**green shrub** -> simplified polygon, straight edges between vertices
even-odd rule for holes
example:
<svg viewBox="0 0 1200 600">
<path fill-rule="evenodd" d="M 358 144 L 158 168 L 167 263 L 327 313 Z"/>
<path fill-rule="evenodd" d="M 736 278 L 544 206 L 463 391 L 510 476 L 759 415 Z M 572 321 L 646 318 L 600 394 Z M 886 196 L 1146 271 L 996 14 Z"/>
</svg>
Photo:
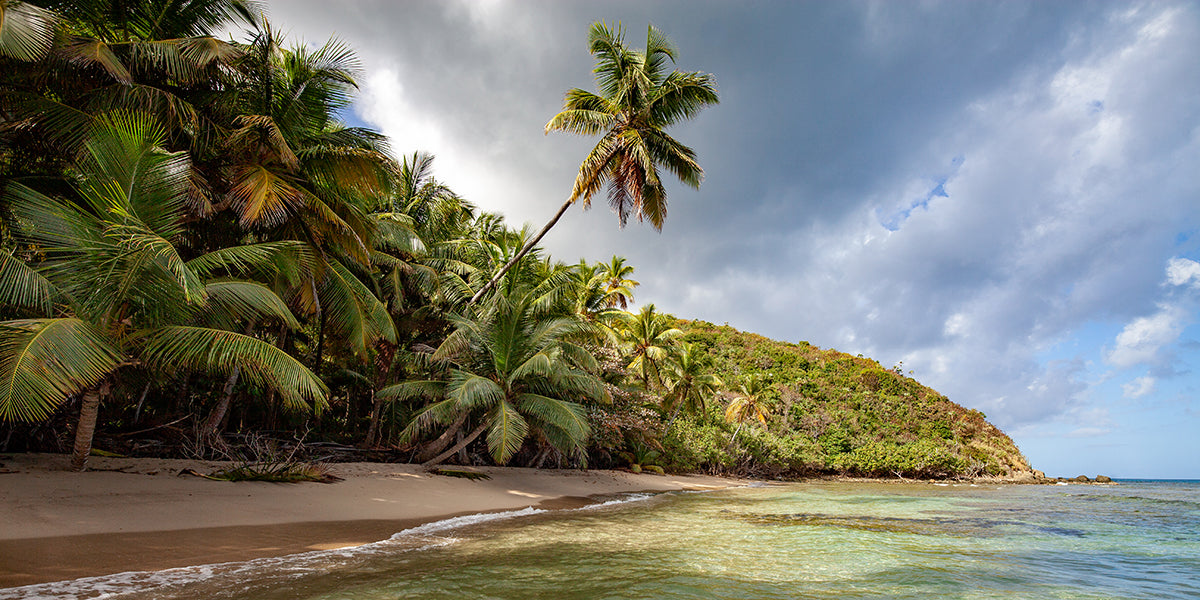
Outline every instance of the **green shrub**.
<svg viewBox="0 0 1200 600">
<path fill-rule="evenodd" d="M 720 426 L 709 424 L 699 424 L 688 420 L 678 419 L 667 434 L 663 441 L 664 453 L 663 466 L 672 471 L 712 470 L 716 468 L 732 468 L 736 462 L 728 450 L 730 432 Z"/>
</svg>

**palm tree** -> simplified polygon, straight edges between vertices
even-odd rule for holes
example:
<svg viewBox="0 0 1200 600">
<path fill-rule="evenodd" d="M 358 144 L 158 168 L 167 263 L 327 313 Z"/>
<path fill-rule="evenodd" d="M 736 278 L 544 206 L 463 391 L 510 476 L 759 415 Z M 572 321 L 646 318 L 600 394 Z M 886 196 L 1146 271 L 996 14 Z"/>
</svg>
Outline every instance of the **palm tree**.
<svg viewBox="0 0 1200 600">
<path fill-rule="evenodd" d="M 633 289 L 640 285 L 639 282 L 628 278 L 636 269 L 631 265 L 627 265 L 625 257 L 619 257 L 614 255 L 609 263 L 600 265 L 605 282 L 605 289 L 608 305 L 612 307 L 618 307 L 622 310 L 626 310 L 633 299 Z"/>
<path fill-rule="evenodd" d="M 358 62 L 350 50 L 335 39 L 314 50 L 306 47 L 282 48 L 282 40 L 266 22 L 251 40 L 242 66 L 245 75 L 239 83 L 237 115 L 225 146 L 230 162 L 222 171 L 230 186 L 216 209 L 232 208 L 243 228 L 281 228 L 271 235 L 306 240 L 316 248 L 335 248 L 365 265 L 368 261 L 371 220 L 367 215 L 360 199 L 385 195 L 395 166 L 387 154 L 385 137 L 366 129 L 342 127 L 333 116 L 349 106 Z"/>
<path fill-rule="evenodd" d="M 228 84 L 228 75 L 241 53 L 237 46 L 215 36 L 225 28 L 240 24 L 256 25 L 260 13 L 250 0 L 196 0 L 184 3 L 149 0 L 55 0 L 36 3 L 50 8 L 37 9 L 30 3 L 4 0 L 0 9 L 0 49 L 0 54 L 29 60 L 45 58 L 23 68 L 16 78 L 6 78 L 5 102 L 14 120 L 23 120 L 42 143 L 40 150 L 74 154 L 86 139 L 94 116 L 118 109 L 151 113 L 167 130 L 166 148 L 191 150 L 194 160 L 208 143 L 224 137 L 210 110 L 219 90 Z M 194 200 L 203 195 L 203 189 L 197 188 Z M 57 34 L 49 27 L 57 23 Z M 54 46 L 48 53 L 47 40 Z"/>
<path fill-rule="evenodd" d="M 668 315 L 657 313 L 653 303 L 643 307 L 638 314 L 625 313 L 621 315 L 616 327 L 621 349 L 625 355 L 633 357 L 626 367 L 641 377 L 645 391 L 651 391 L 653 386 L 661 386 L 662 380 L 660 372 L 671 353 L 673 340 L 685 335 L 683 331 L 674 327 L 673 318 Z"/>
<path fill-rule="evenodd" d="M 719 103 L 713 75 L 696 72 L 667 71 L 667 61 L 675 62 L 677 51 L 672 42 L 659 30 L 650 24 L 644 51 L 631 50 L 624 45 L 624 32 L 619 23 L 614 31 L 599 21 L 592 25 L 589 34 L 589 50 L 598 61 L 594 69 L 600 94 L 576 88 L 566 94 L 563 109 L 546 124 L 546 132 L 559 131 L 587 135 L 602 135 L 601 139 L 583 160 L 570 195 L 550 221 L 484 286 L 471 298 L 472 303 L 483 295 L 553 227 L 572 204 L 581 199 L 586 210 L 592 196 L 607 184 L 609 201 L 623 227 L 631 214 L 648 221 L 660 232 L 666 215 L 666 193 L 659 172 L 660 165 L 673 173 L 681 182 L 698 189 L 704 174 L 694 152 L 665 133 L 666 127 L 694 117 L 706 106 Z"/>
<path fill-rule="evenodd" d="M 456 329 L 435 352 L 432 359 L 450 362 L 446 380 L 408 381 L 379 391 L 380 395 L 393 400 L 427 397 L 441 398 L 418 413 L 405 432 L 410 439 L 439 426 L 450 426 L 440 439 L 448 443 L 456 428 L 461 428 L 471 416 L 478 419 L 476 427 L 457 444 L 425 462 L 426 466 L 437 464 L 467 446 L 486 431 L 487 446 L 494 461 L 503 465 L 518 451 L 533 428 L 562 452 L 581 451 L 590 431 L 580 400 L 604 401 L 608 396 L 595 372 L 598 368 L 592 355 L 569 340 L 582 329 L 578 319 L 568 316 L 550 317 L 536 310 L 537 294 L 526 286 L 506 295 L 496 293 L 488 303 L 478 306 L 474 316 L 455 315 L 450 318 Z"/>
<path fill-rule="evenodd" d="M 707 413 L 707 398 L 714 394 L 723 384 L 720 378 L 710 373 L 705 373 L 705 366 L 701 360 L 706 354 L 702 347 L 694 344 L 682 343 L 669 362 L 665 382 L 667 393 L 664 399 L 668 408 L 673 410 L 667 425 L 668 431 L 683 407 L 703 415 Z"/>
<path fill-rule="evenodd" d="M 766 393 L 770 388 L 765 379 L 758 376 L 746 376 L 739 384 L 739 388 L 726 408 L 725 417 L 728 422 L 737 423 L 738 427 L 731 437 L 731 444 L 738 434 L 747 421 L 758 420 L 765 428 L 767 424 L 767 418 L 770 412 Z"/>
<path fill-rule="evenodd" d="M 140 365 L 162 372 L 189 369 L 228 374 L 236 368 L 253 384 L 273 388 L 293 408 L 324 405 L 326 386 L 296 360 L 270 344 L 219 326 L 240 319 L 277 319 L 288 324 L 296 322 L 282 301 L 267 286 L 214 275 L 268 262 L 283 244 L 227 248 L 185 262 L 176 247 L 184 232 L 190 168 L 187 153 L 159 150 L 166 133 L 141 115 L 115 114 L 99 119 L 77 164 L 78 182 L 75 199 L 53 198 L 11 181 L 5 192 L 22 243 L 43 249 L 46 259 L 33 268 L 10 256 L 2 258 L 0 304 L 21 306 L 48 316 L 0 322 L 0 419 L 34 421 L 45 418 L 67 397 L 81 395 L 82 403 L 72 459 L 74 469 L 83 470 L 90 450 L 99 407 L 123 369 Z"/>
</svg>

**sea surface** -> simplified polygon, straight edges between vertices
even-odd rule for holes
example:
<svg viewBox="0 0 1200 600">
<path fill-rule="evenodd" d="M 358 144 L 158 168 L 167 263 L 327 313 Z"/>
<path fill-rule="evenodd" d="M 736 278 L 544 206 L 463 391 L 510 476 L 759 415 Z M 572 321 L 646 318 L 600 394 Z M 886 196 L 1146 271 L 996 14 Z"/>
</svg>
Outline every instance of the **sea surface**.
<svg viewBox="0 0 1200 600">
<path fill-rule="evenodd" d="M 1041 486 L 902 483 L 803 483 L 740 488 L 715 492 L 625 496 L 583 509 L 556 511 L 526 510 L 453 519 L 403 531 L 386 541 L 357 548 L 146 573 L 132 573 L 0 590 L 0 598 L 208 598 L 316 600 L 474 599 L 909 598 L 1045 598 L 1200 599 L 1200 481 L 1124 481 L 1117 485 L 1057 485 Z"/>
</svg>

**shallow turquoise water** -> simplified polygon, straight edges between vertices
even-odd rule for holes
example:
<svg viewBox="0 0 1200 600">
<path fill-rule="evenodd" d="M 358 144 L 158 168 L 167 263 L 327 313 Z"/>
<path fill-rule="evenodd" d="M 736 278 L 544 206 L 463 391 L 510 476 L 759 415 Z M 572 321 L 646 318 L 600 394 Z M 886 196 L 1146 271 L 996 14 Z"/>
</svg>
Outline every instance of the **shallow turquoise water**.
<svg viewBox="0 0 1200 600">
<path fill-rule="evenodd" d="M 81 580 L 0 591 L 0 598 L 247 598 L 313 600 L 365 600 L 411 598 L 1096 598 L 1200 598 L 1200 482 L 1126 482 L 1118 486 L 1001 486 L 817 483 L 737 489 L 711 493 L 675 493 L 575 511 L 524 511 L 470 524 L 470 519 L 409 530 L 389 541 L 349 551 L 322 552 L 277 559 Z"/>
</svg>

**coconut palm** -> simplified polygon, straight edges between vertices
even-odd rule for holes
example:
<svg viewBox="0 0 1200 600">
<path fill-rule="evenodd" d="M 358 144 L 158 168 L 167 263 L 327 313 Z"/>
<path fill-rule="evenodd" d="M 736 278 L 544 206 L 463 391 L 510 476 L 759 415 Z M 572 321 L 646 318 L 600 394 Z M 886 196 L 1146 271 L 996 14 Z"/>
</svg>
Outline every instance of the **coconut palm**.
<svg viewBox="0 0 1200 600">
<path fill-rule="evenodd" d="M 626 265 L 626 257 L 619 257 L 614 255 L 609 263 L 600 265 L 605 282 L 605 290 L 609 306 L 618 307 L 623 310 L 627 309 L 629 304 L 633 299 L 633 289 L 641 284 L 637 281 L 628 278 L 636 269 L 631 265 Z"/>
<path fill-rule="evenodd" d="M 739 424 L 731 437 L 731 443 L 743 427 L 747 422 L 757 420 L 766 428 L 770 409 L 766 394 L 770 388 L 766 380 L 759 376 L 747 376 L 742 379 L 725 412 L 725 417 L 728 422 Z"/>
<path fill-rule="evenodd" d="M 282 39 L 267 23 L 252 38 L 241 66 L 244 76 L 238 83 L 237 115 L 225 147 L 231 162 L 222 170 L 229 187 L 216 209 L 232 208 L 244 229 L 280 228 L 271 236 L 306 240 L 316 248 L 335 248 L 365 265 L 368 261 L 371 220 L 367 215 L 364 198 L 385 195 L 395 166 L 386 153 L 385 137 L 367 129 L 342 127 L 333 116 L 350 105 L 358 63 L 351 50 L 335 39 L 314 50 L 304 46 L 283 49 Z"/>
<path fill-rule="evenodd" d="M 674 341 L 685 334 L 674 326 L 674 318 L 657 312 L 654 303 L 643 307 L 638 314 L 625 313 L 620 316 L 614 328 L 618 334 L 620 350 L 631 359 L 626 368 L 641 378 L 644 389 L 650 391 L 655 387 L 662 385 L 661 371 L 672 351 Z"/>
<path fill-rule="evenodd" d="M 598 21 L 591 26 L 588 39 L 590 52 L 598 60 L 594 70 L 600 94 L 576 88 L 567 92 L 562 110 L 547 123 L 544 130 L 603 136 L 582 162 L 571 193 L 555 215 L 493 279 L 476 293 L 472 300 L 476 301 L 553 227 L 572 204 L 581 200 L 586 210 L 594 193 L 607 185 L 609 201 L 623 227 L 631 214 L 649 222 L 660 232 L 666 215 L 666 193 L 658 168 L 663 166 L 685 184 L 698 189 L 704 174 L 694 152 L 665 133 L 667 127 L 696 116 L 704 107 L 718 103 L 715 80 L 710 73 L 667 71 L 667 62 L 675 62 L 677 50 L 669 39 L 653 25 L 649 26 L 644 51 L 631 50 L 624 45 L 624 31 L 619 24 L 613 29 Z"/>
<path fill-rule="evenodd" d="M 190 369 L 227 374 L 239 368 L 244 380 L 276 390 L 284 401 L 295 408 L 324 405 L 325 385 L 295 359 L 266 342 L 219 327 L 236 319 L 275 319 L 287 323 L 295 322 L 280 298 L 263 285 L 216 275 L 266 261 L 286 245 L 260 245 L 224 249 L 185 262 L 175 246 L 183 236 L 190 171 L 187 153 L 159 150 L 166 133 L 143 116 L 116 113 L 99 119 L 79 160 L 76 198 L 53 198 L 13 181 L 6 187 L 6 199 L 19 229 L 19 242 L 45 252 L 45 259 L 33 268 L 12 257 L 3 257 L 0 302 L 39 312 L 47 316 L 0 323 L 0 420 L 42 420 L 66 398 L 79 395 L 82 403 L 71 465 L 80 470 L 85 468 L 100 404 L 124 369 L 140 365 L 162 372 Z"/>
<path fill-rule="evenodd" d="M 672 413 L 667 425 L 668 431 L 681 410 L 685 408 L 703 415 L 707 413 L 707 401 L 723 384 L 720 378 L 713 374 L 705 372 L 703 361 L 706 352 L 702 347 L 694 344 L 682 343 L 668 362 L 665 383 L 667 393 L 664 397 L 665 405 Z"/>
<path fill-rule="evenodd" d="M 204 145 L 223 137 L 210 108 L 228 83 L 233 63 L 242 55 L 237 45 L 215 36 L 232 25 L 256 24 L 260 13 L 250 0 L 203 0 L 169 3 L 153 0 L 61 0 L 36 2 L 46 9 L 34 9 L 30 3 L 4 1 L 0 39 L 1 55 L 30 58 L 47 57 L 21 70 L 15 78 L 5 78 L 4 102 L 11 115 L 43 143 L 41 150 L 74 154 L 87 137 L 94 116 L 118 109 L 151 113 L 167 130 L 166 145 L 172 149 L 188 148 L 196 157 Z M 57 23 L 58 34 L 50 37 L 54 51 L 47 53 L 47 23 Z M 203 190 L 193 190 L 197 200 Z"/>
<path fill-rule="evenodd" d="M 437 464 L 468 445 L 486 431 L 487 446 L 494 461 L 504 465 L 519 449 L 534 428 L 552 445 L 564 452 L 581 452 L 590 430 L 580 400 L 603 401 L 608 396 L 596 374 L 596 360 L 585 350 L 569 340 L 583 328 L 578 318 L 546 315 L 536 310 L 538 294 L 526 286 L 508 295 L 494 294 L 489 302 L 477 306 L 473 316 L 456 315 L 451 317 L 455 330 L 434 353 L 433 359 L 449 362 L 446 380 L 409 381 L 380 391 L 380 395 L 393 400 L 426 397 L 439 398 L 417 414 L 405 432 L 410 439 L 440 426 L 450 426 L 442 438 L 448 442 L 455 428 L 461 428 L 470 417 L 476 419 L 476 427 L 452 447 L 427 461 L 426 465 Z"/>
</svg>

